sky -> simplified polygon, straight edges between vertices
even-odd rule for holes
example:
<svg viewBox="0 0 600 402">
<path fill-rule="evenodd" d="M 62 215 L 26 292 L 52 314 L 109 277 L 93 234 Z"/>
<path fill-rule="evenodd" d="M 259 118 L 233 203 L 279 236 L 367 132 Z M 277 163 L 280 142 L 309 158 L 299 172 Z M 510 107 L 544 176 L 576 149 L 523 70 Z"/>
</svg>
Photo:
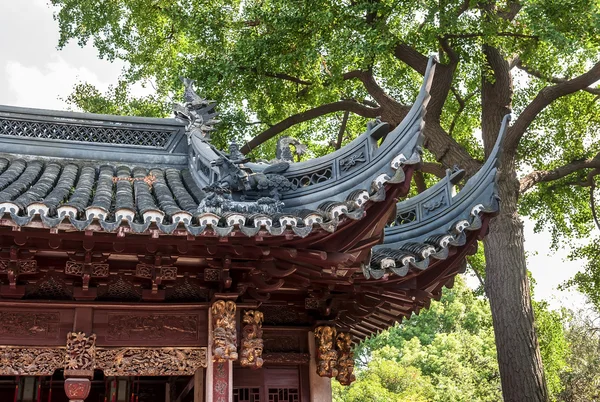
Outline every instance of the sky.
<svg viewBox="0 0 600 402">
<path fill-rule="evenodd" d="M 96 50 L 91 45 L 81 49 L 76 43 L 71 43 L 63 50 L 57 50 L 59 36 L 57 23 L 53 18 L 53 10 L 48 4 L 48 0 L 0 0 L 0 38 L 3 38 L 0 47 L 0 104 L 27 107 L 62 110 L 68 107 L 64 100 L 71 92 L 74 85 L 80 82 L 87 82 L 96 86 L 103 91 L 116 82 L 123 68 L 123 63 L 98 59 Z M 563 249 L 553 253 L 548 250 L 551 240 L 548 232 L 534 233 L 532 223 L 525 219 L 525 247 L 528 254 L 528 266 L 537 284 L 535 290 L 535 298 L 547 300 L 553 308 L 566 307 L 575 308 L 584 304 L 584 297 L 576 291 L 558 291 L 557 286 L 569 279 L 582 267 L 582 261 L 566 261 L 569 250 Z M 469 283 L 474 284 L 476 279 L 470 278 Z"/>
</svg>

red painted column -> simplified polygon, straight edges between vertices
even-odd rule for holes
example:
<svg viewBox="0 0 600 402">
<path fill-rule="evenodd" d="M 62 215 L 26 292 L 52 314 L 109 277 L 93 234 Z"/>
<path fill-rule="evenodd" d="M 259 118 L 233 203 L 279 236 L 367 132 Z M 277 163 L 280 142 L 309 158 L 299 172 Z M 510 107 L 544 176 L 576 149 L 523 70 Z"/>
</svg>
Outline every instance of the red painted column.
<svg viewBox="0 0 600 402">
<path fill-rule="evenodd" d="M 91 383 L 89 379 L 83 378 L 66 378 L 64 385 L 64 389 L 67 396 L 71 402 L 83 402 L 88 396 L 90 392 L 91 387 Z"/>
</svg>

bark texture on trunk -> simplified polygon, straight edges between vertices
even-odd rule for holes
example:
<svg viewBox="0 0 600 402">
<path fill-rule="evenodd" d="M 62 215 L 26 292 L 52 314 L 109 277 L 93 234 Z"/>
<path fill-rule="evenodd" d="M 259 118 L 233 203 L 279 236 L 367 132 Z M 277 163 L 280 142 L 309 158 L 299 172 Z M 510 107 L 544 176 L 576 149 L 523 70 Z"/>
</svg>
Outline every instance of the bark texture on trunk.
<svg viewBox="0 0 600 402">
<path fill-rule="evenodd" d="M 517 213 L 517 206 L 519 183 L 516 177 L 513 160 L 506 155 L 502 162 L 499 189 L 502 202 L 500 214 L 491 221 L 489 236 L 484 240 L 486 263 L 486 292 L 490 300 L 504 402 L 548 402 L 548 393 L 537 338 L 533 323 L 534 319 L 531 302 L 524 248 L 523 225 Z"/>
</svg>

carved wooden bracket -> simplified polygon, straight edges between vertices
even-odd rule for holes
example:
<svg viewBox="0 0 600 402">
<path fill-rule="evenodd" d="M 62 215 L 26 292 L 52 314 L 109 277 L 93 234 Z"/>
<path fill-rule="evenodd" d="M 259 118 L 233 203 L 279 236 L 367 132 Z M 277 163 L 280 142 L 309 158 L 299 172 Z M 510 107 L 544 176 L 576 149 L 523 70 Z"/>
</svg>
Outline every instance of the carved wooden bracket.
<svg viewBox="0 0 600 402">
<path fill-rule="evenodd" d="M 244 367 L 249 367 L 253 369 L 257 369 L 262 367 L 264 362 L 262 356 L 264 344 L 262 337 L 263 333 L 262 329 L 262 325 L 264 318 L 263 313 L 254 310 L 245 311 L 242 321 L 244 325 L 242 329 L 242 339 L 240 365 Z"/>
<path fill-rule="evenodd" d="M 150 279 L 152 283 L 151 291 L 143 291 L 142 298 L 145 300 L 164 300 L 165 296 L 164 290 L 160 290 L 159 287 L 163 281 L 171 281 L 177 279 L 177 268 L 173 265 L 177 259 L 172 257 L 164 257 L 159 254 L 155 254 L 139 258 L 140 263 L 136 267 L 136 272 L 135 276 L 141 278 Z"/>
<path fill-rule="evenodd" d="M 236 349 L 237 339 L 235 316 L 236 308 L 235 302 L 231 301 L 218 300 L 214 302 L 211 308 L 213 323 L 213 361 L 217 362 L 234 361 L 238 359 L 238 354 Z"/>
<path fill-rule="evenodd" d="M 338 360 L 338 354 L 335 348 L 334 342 L 337 334 L 335 327 L 323 325 L 316 328 L 314 332 L 317 342 L 317 372 L 319 376 L 332 378 L 338 376 L 338 370 L 337 366 Z"/>
<path fill-rule="evenodd" d="M 0 296 L 8 298 L 20 298 L 24 295 L 25 291 L 23 286 L 17 286 L 17 280 L 19 275 L 34 274 L 38 272 L 37 262 L 34 258 L 34 254 L 28 250 L 24 250 L 12 245 L 12 247 L 0 253 L 0 274 L 6 274 L 8 277 L 9 286 L 0 286 Z"/>
<path fill-rule="evenodd" d="M 338 374 L 335 378 L 343 385 L 349 385 L 355 381 L 355 375 L 353 374 L 354 368 L 354 355 L 352 351 L 352 336 L 346 332 L 338 332 L 336 339 L 336 344 L 338 351 Z"/>
<path fill-rule="evenodd" d="M 97 289 L 89 287 L 91 278 L 107 278 L 109 275 L 109 265 L 107 261 L 110 255 L 106 254 L 93 253 L 89 250 L 84 253 L 69 253 L 69 260 L 65 266 L 65 274 L 82 277 L 82 287 L 74 289 L 74 296 L 76 300 L 94 300 L 97 295 Z"/>
</svg>

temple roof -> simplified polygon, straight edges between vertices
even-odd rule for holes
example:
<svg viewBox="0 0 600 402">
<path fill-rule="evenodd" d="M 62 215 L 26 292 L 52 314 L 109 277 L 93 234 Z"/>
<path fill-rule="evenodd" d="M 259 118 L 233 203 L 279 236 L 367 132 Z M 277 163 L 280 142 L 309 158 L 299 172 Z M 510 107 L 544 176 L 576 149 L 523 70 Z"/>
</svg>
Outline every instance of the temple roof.
<svg viewBox="0 0 600 402">
<path fill-rule="evenodd" d="M 487 222 L 499 209 L 495 180 L 498 155 L 509 117 L 504 119 L 496 145 L 479 172 L 463 184 L 461 169 L 448 170 L 446 177 L 422 193 L 407 199 L 413 172 L 420 167 L 424 121 L 435 64 L 431 58 L 419 93 L 405 119 L 395 128 L 375 119 L 357 139 L 327 156 L 296 163 L 291 156 L 291 147 L 303 147 L 293 139 L 279 138 L 276 158 L 270 162 L 250 162 L 233 143 L 227 154 L 210 143 L 210 134 L 216 121 L 215 103 L 199 97 L 192 89 L 193 81 L 186 80 L 185 103 L 175 106 L 176 119 L 124 117 L 50 111 L 0 106 L 0 241 L 0 273 L 9 275 L 9 289 L 0 284 L 0 297 L 19 298 L 37 291 L 18 292 L 18 275 L 33 290 L 60 282 L 60 295 L 79 300 L 100 300 L 101 289 L 126 288 L 138 295 L 134 300 L 161 301 L 158 290 L 202 295 L 202 301 L 210 299 L 209 292 L 273 308 L 307 310 L 305 324 L 328 319 L 350 330 L 356 338 L 363 338 L 426 307 L 464 266 L 465 255 L 475 252 L 477 240 L 487 233 Z M 91 275 L 76 293 L 74 279 L 86 265 L 102 267 L 102 275 Z M 172 286 L 156 281 L 165 267 L 170 267 Z M 64 265 L 62 273 L 53 270 Z M 389 222 L 395 205 L 396 215 Z"/>
</svg>

